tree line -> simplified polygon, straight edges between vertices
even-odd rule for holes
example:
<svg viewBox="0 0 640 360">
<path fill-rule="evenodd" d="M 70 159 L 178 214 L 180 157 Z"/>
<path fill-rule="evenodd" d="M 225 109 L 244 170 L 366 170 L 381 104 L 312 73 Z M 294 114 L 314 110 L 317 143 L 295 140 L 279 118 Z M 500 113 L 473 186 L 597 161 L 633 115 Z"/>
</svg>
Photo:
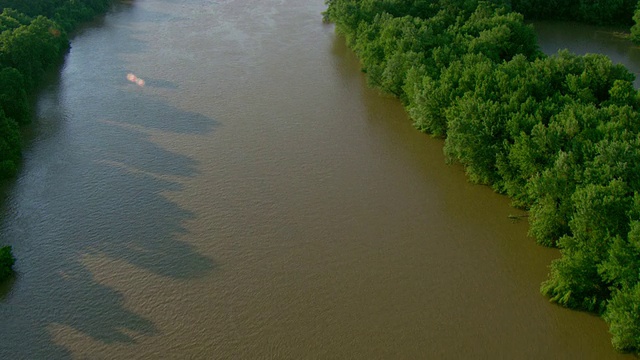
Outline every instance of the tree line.
<svg viewBox="0 0 640 360">
<path fill-rule="evenodd" d="M 69 49 L 68 32 L 73 30 L 78 24 L 106 11 L 111 4 L 112 0 L 0 0 L 0 181 L 14 177 L 17 173 L 20 164 L 22 147 L 21 128 L 30 122 L 32 115 L 31 104 L 29 100 L 45 73 L 62 60 L 63 56 Z M 9 274 L 14 261 L 9 247 L 0 248 L 0 281 Z"/>
<path fill-rule="evenodd" d="M 637 0 L 525 0 L 512 0 L 504 2 L 515 11 L 521 13 L 529 20 L 537 19 L 544 20 L 554 19 L 557 20 L 567 20 L 584 22 L 603 25 L 604 24 L 613 24 L 630 25 L 632 22 L 632 17 L 637 4 Z"/>
<path fill-rule="evenodd" d="M 60 62 L 69 47 L 68 32 L 73 30 L 78 24 L 106 11 L 111 4 L 112 0 L 0 0 L 0 76 L 0 180 L 15 176 L 20 162 L 21 148 L 20 127 L 30 122 L 31 114 L 29 95 L 33 93 L 45 72 Z"/>
<path fill-rule="evenodd" d="M 640 353 L 640 95 L 632 84 L 636 77 L 623 66 L 614 64 L 606 56 L 594 54 L 579 56 L 563 51 L 548 57 L 539 50 L 533 28 L 525 23 L 523 15 L 511 10 L 536 5 L 537 1 L 419 0 L 328 0 L 324 20 L 335 23 L 336 32 L 343 36 L 360 59 L 369 84 L 401 99 L 418 130 L 445 138 L 444 150 L 448 160 L 462 163 L 471 181 L 490 186 L 498 192 L 509 195 L 515 205 L 529 211 L 530 233 L 542 245 L 559 247 L 563 256 L 552 263 L 549 278 L 541 286 L 541 292 L 560 305 L 601 314 L 609 324 L 614 348 L 623 351 Z M 552 3 L 591 4 L 592 16 L 605 16 L 606 11 L 595 5 L 605 1 L 558 1 Z M 542 1 L 545 5 L 534 16 L 543 17 L 552 2 Z M 628 9 L 630 1 L 612 1 Z M 618 8 L 612 6 L 606 10 L 617 14 Z"/>
</svg>

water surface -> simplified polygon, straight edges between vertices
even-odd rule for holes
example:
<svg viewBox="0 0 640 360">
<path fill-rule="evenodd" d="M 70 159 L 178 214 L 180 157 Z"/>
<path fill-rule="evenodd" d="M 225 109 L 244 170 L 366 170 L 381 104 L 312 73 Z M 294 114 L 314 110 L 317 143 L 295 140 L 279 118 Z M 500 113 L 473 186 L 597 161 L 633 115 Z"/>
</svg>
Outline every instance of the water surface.
<svg viewBox="0 0 640 360">
<path fill-rule="evenodd" d="M 1 238 L 15 248 L 17 278 L 3 290 L 0 306 L 0 358 L 48 359 L 69 358 L 197 358 L 208 359 L 399 358 L 500 358 L 609 359 L 625 357 L 612 351 L 606 324 L 598 317 L 553 306 L 537 291 L 558 251 L 538 247 L 527 235 L 527 222 L 511 222 L 507 216 L 519 212 L 488 188 L 468 184 L 460 167 L 445 165 L 441 142 L 414 131 L 400 104 L 367 88 L 357 60 L 331 26 L 320 23 L 324 0 L 250 0 L 204 1 L 140 0 L 118 6 L 101 21 L 77 34 L 60 75 L 39 96 L 34 139 L 26 151 L 23 172 L 7 192 L 2 207 Z M 129 72 L 145 80 L 144 88 L 126 80 Z"/>
<path fill-rule="evenodd" d="M 606 54 L 615 64 L 622 64 L 636 75 L 635 87 L 640 88 L 640 79 L 636 78 L 640 71 L 640 47 L 632 43 L 628 38 L 628 28 L 624 28 L 609 26 L 597 26 L 570 22 L 548 21 L 539 21 L 532 23 L 537 33 L 541 50 L 547 54 L 551 55 L 562 49 L 566 49 L 573 53 L 581 55 L 592 53 Z"/>
</svg>

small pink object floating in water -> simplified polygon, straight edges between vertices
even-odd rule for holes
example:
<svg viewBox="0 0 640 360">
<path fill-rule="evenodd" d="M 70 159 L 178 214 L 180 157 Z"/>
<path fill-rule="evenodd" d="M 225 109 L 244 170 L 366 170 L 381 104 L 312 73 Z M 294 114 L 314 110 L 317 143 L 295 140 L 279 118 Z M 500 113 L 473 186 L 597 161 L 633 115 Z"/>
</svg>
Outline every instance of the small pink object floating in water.
<svg viewBox="0 0 640 360">
<path fill-rule="evenodd" d="M 143 79 L 139 78 L 135 75 L 131 73 L 128 73 L 126 77 L 128 78 L 126 79 L 136 84 L 141 87 L 142 87 L 145 85 L 145 81 Z"/>
</svg>

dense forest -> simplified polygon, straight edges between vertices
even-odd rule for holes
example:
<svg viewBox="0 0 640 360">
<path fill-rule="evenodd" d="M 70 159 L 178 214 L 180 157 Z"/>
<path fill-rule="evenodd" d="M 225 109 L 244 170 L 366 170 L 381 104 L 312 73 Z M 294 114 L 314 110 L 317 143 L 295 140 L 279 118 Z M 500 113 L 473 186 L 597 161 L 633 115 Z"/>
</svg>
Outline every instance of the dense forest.
<svg viewBox="0 0 640 360">
<path fill-rule="evenodd" d="M 526 0 L 508 0 L 503 2 L 514 11 L 523 14 L 527 20 L 539 19 L 549 20 L 551 19 L 577 21 L 598 24 L 615 24 L 630 25 L 632 22 L 632 17 L 637 4 L 637 0 Z"/>
<path fill-rule="evenodd" d="M 29 95 L 33 93 L 46 71 L 59 63 L 69 47 L 67 33 L 75 28 L 78 24 L 106 11 L 112 0 L 0 0 L 0 85 L 0 181 L 15 177 L 20 163 L 22 144 L 21 127 L 29 123 L 31 118 Z M 0 251 L 0 280 L 4 279 L 11 271 L 14 260 L 9 247 L 2 247 Z"/>
<path fill-rule="evenodd" d="M 640 97 L 633 85 L 634 74 L 602 55 L 579 56 L 563 51 L 548 57 L 539 51 L 534 30 L 515 9 L 536 18 L 557 17 L 570 20 L 571 15 L 562 4 L 580 7 L 577 20 L 606 23 L 623 13 L 630 16 L 634 5 L 629 1 L 568 1 L 388 0 L 328 0 L 325 21 L 331 21 L 360 59 L 369 84 L 401 99 L 418 130 L 445 138 L 444 151 L 449 160 L 462 163 L 471 181 L 487 185 L 511 197 L 515 205 L 529 211 L 530 233 L 540 244 L 559 247 L 563 256 L 552 263 L 549 278 L 541 286 L 541 292 L 560 305 L 601 314 L 609 324 L 614 347 L 622 351 L 640 352 Z"/>
</svg>

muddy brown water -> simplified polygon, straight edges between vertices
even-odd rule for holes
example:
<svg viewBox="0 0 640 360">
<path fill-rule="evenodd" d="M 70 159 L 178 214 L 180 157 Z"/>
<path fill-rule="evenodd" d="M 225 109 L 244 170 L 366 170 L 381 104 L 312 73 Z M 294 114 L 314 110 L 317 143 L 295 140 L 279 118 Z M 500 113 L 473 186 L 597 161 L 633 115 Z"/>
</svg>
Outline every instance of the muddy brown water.
<svg viewBox="0 0 640 360">
<path fill-rule="evenodd" d="M 25 153 L 24 168 L 3 199 L 0 237 L 15 248 L 17 278 L 0 290 L 0 358 L 5 359 L 149 359 L 172 358 L 225 359 L 434 359 L 505 358 L 603 359 L 626 358 L 612 350 L 606 324 L 600 318 L 552 305 L 537 291 L 558 251 L 538 247 L 527 235 L 527 222 L 511 222 L 507 215 L 519 213 L 505 197 L 466 182 L 462 168 L 445 164 L 441 141 L 416 132 L 399 103 L 367 88 L 357 60 L 331 26 L 320 23 L 324 0 L 253 0 L 203 1 L 140 0 L 118 6 L 101 21 L 76 35 L 62 71 L 43 90 L 38 102 L 34 139 Z M 127 80 L 129 72 L 146 82 L 141 87 Z"/>
</svg>

